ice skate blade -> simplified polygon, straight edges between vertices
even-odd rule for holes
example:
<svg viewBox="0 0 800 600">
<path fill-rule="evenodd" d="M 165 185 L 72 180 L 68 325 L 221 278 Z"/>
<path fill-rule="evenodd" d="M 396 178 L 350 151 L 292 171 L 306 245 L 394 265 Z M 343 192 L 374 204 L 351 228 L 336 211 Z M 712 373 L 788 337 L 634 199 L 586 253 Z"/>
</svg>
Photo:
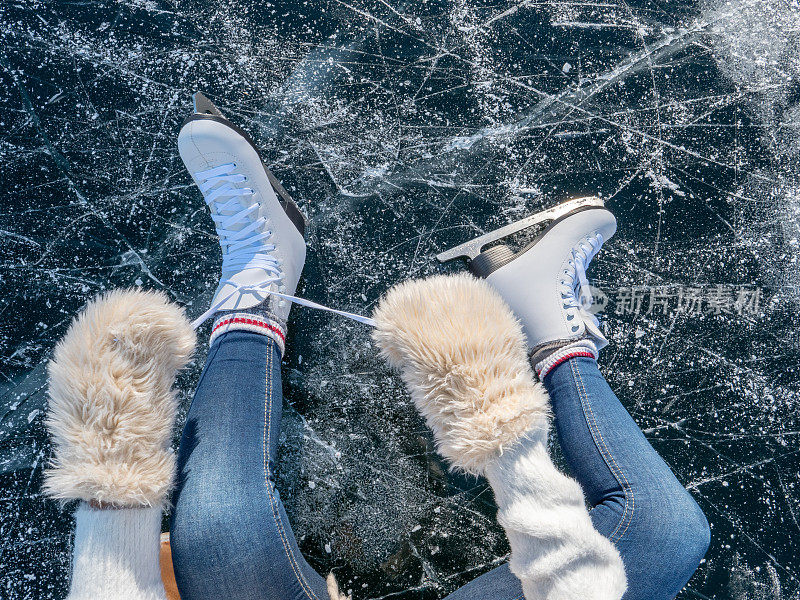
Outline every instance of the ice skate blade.
<svg viewBox="0 0 800 600">
<path fill-rule="evenodd" d="M 477 257 L 485 246 L 491 243 L 505 238 L 524 229 L 534 226 L 547 221 L 552 221 L 568 216 L 573 213 L 588 208 L 604 208 L 604 202 L 599 197 L 589 196 L 567 200 L 552 208 L 542 211 L 478 237 L 470 241 L 445 251 L 437 255 L 437 259 L 441 264 L 459 258 L 466 258 L 471 260 Z"/>
<path fill-rule="evenodd" d="M 255 143 L 248 133 L 227 119 L 224 115 L 203 93 L 198 91 L 193 94 L 194 114 L 187 118 L 184 124 L 193 120 L 206 119 L 213 120 L 224 124 L 238 133 L 249 143 L 260 157 L 260 151 Z M 307 220 L 289 194 L 271 171 L 267 168 L 262 158 L 262 165 L 269 181 L 278 196 L 281 205 L 289 218 L 299 231 L 304 236 Z"/>
</svg>

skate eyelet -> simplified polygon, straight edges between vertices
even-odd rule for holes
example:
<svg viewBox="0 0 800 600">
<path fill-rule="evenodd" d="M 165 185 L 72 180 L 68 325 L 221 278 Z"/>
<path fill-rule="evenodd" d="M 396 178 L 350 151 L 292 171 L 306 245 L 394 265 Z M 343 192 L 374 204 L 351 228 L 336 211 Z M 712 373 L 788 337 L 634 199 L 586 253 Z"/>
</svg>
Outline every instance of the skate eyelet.
<svg viewBox="0 0 800 600">
<path fill-rule="evenodd" d="M 572 314 L 568 315 L 567 316 L 567 320 L 570 321 L 574 319 L 574 315 L 570 315 Z"/>
<path fill-rule="evenodd" d="M 577 332 L 579 329 L 579 327 L 577 326 L 573 326 L 572 328 L 572 332 Z"/>
</svg>

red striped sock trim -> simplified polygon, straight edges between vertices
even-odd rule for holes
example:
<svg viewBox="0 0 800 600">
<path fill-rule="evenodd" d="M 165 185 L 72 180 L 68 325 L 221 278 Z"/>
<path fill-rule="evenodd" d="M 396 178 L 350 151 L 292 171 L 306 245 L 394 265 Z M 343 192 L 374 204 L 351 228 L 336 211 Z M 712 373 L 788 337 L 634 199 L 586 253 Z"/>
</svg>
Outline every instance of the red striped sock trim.
<svg viewBox="0 0 800 600">
<path fill-rule="evenodd" d="M 537 373 L 541 380 L 550 372 L 556 368 L 557 366 L 566 361 L 573 358 L 580 357 L 596 358 L 594 354 L 589 351 L 574 351 L 558 358 L 552 365 L 548 365 L 546 369 L 540 369 Z"/>
<path fill-rule="evenodd" d="M 222 326 L 237 324 L 244 324 L 258 327 L 262 327 L 274 333 L 279 336 L 281 341 L 285 343 L 285 334 L 280 328 L 267 322 L 251 318 L 236 317 L 232 318 L 224 319 L 215 324 L 211 334 L 213 336 Z"/>
<path fill-rule="evenodd" d="M 271 319 L 245 313 L 239 313 L 231 315 L 219 317 L 214 323 L 209 340 L 209 344 L 213 344 L 218 337 L 230 331 L 247 331 L 268 337 L 275 341 L 279 349 L 280 354 L 283 355 L 285 346 L 285 331 L 281 324 Z"/>
</svg>

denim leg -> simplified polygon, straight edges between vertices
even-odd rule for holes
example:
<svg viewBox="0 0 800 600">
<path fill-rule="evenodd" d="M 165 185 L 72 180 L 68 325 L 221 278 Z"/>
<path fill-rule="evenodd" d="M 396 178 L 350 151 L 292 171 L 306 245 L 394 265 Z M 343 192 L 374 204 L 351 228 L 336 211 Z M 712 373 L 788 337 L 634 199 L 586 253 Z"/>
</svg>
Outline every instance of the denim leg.
<svg viewBox="0 0 800 600">
<path fill-rule="evenodd" d="M 623 600 L 672 600 L 684 586 L 698 566 L 709 546 L 710 532 L 707 521 L 700 508 L 649 443 L 639 428 L 621 404 L 599 371 L 595 361 L 588 358 L 574 358 L 559 365 L 544 380 L 554 411 L 556 430 L 563 453 L 574 475 L 582 486 L 592 508 L 591 515 L 595 527 L 612 541 L 621 553 L 628 578 L 628 590 Z"/>
<path fill-rule="evenodd" d="M 176 578 L 182 600 L 204 600 L 208 598 L 229 598 L 237 600 L 328 600 L 325 581 L 304 560 L 297 545 L 274 482 L 274 470 L 282 410 L 280 355 L 274 342 L 265 336 L 243 331 L 234 331 L 222 335 L 212 346 L 187 418 L 178 453 L 178 482 L 171 519 L 171 541 Z"/>
<path fill-rule="evenodd" d="M 447 596 L 445 600 L 525 600 L 520 581 L 510 570 L 508 563 L 506 563 L 478 577 Z"/>
</svg>

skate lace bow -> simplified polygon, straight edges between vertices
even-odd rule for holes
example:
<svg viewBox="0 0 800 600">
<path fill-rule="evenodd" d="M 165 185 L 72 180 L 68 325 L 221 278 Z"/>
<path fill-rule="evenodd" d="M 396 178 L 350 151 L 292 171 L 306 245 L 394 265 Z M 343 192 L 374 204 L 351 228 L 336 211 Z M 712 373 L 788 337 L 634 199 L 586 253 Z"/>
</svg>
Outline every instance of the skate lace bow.
<svg viewBox="0 0 800 600">
<path fill-rule="evenodd" d="M 256 285 L 243 285 L 224 278 L 220 285 L 230 284 L 233 288 L 231 292 L 217 301 L 191 324 L 196 329 L 236 294 L 248 291 L 267 293 L 304 306 L 337 314 L 368 325 L 375 326 L 375 321 L 367 317 L 330 308 L 305 299 L 283 293 L 273 288 L 285 289 L 281 283 L 284 277 L 280 262 L 272 253 L 277 247 L 267 241 L 272 235 L 268 219 L 261 217 L 255 218 L 259 211 L 259 204 L 254 201 L 248 202 L 242 199 L 252 199 L 255 192 L 250 188 L 240 188 L 233 185 L 248 181 L 246 176 L 235 172 L 237 165 L 231 162 L 208 170 L 196 172 L 195 176 L 211 213 L 223 252 L 222 272 L 260 267 L 267 277 Z"/>
<path fill-rule="evenodd" d="M 599 251 L 603 243 L 603 236 L 598 233 L 585 238 L 572 248 L 572 254 L 568 262 L 569 268 L 564 270 L 564 274 L 568 279 L 561 279 L 561 295 L 564 309 L 576 309 L 585 322 L 594 326 L 599 334 L 599 319 L 590 311 L 593 301 L 591 287 L 586 276 L 586 269 L 593 258 Z M 573 325 L 573 331 L 577 331 L 578 327 Z M 580 293 L 576 296 L 576 289 Z"/>
</svg>

